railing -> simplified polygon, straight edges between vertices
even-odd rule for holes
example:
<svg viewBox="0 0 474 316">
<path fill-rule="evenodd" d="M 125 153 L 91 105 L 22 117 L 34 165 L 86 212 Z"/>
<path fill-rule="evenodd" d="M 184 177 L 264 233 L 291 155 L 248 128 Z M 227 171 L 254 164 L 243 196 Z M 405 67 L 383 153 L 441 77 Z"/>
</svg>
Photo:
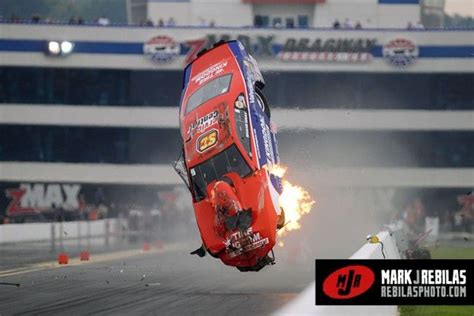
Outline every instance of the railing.
<svg viewBox="0 0 474 316">
<path fill-rule="evenodd" d="M 127 228 L 126 222 L 123 219 L 117 218 L 115 219 L 106 219 L 94 221 L 55 222 L 47 223 L 37 223 L 15 224 L 0 225 L 0 245 L 27 242 L 49 242 L 51 251 L 54 252 L 58 249 L 64 249 L 65 242 L 76 241 L 80 249 L 83 246 L 89 249 L 92 240 L 101 241 L 105 247 L 108 247 L 114 237 L 117 240 L 124 240 L 130 233 Z"/>
<path fill-rule="evenodd" d="M 72 24 L 67 21 L 58 20 L 58 21 L 44 22 L 46 21 L 33 22 L 30 20 L 20 20 L 16 22 L 12 22 L 4 19 L 0 24 L 6 24 L 33 25 L 31 26 L 39 25 L 58 26 L 85 27 L 116 28 L 143 28 L 180 29 L 234 29 L 238 30 L 241 29 L 246 30 L 250 29 L 279 30 L 310 30 L 331 31 L 335 31 L 339 32 L 344 31 L 352 32 L 371 31 L 392 31 L 397 32 L 401 31 L 414 32 L 450 31 L 473 31 L 474 27 L 439 28 L 410 29 L 404 28 L 389 28 L 369 27 L 365 27 L 361 29 L 335 29 L 332 27 L 310 27 L 312 26 L 295 28 L 275 27 L 266 27 L 244 26 L 214 26 L 180 25 L 168 26 L 136 24 L 120 23 L 116 23 L 112 22 L 107 25 L 103 25 L 93 22 L 85 22 L 82 24 Z"/>
</svg>

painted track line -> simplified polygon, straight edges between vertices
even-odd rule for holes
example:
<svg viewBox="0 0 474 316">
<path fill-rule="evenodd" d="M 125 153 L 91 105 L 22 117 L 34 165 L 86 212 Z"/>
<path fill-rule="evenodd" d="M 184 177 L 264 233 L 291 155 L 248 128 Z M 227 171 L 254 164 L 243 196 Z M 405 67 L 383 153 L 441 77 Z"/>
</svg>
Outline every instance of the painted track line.
<svg viewBox="0 0 474 316">
<path fill-rule="evenodd" d="M 65 268 L 72 266 L 77 266 L 111 261 L 145 255 L 161 253 L 169 251 L 176 251 L 184 249 L 183 245 L 177 244 L 167 246 L 163 249 L 151 249 L 147 251 L 136 249 L 112 252 L 100 254 L 91 254 L 91 260 L 87 261 L 81 261 L 79 257 L 70 258 L 68 264 L 60 264 L 56 261 L 49 261 L 28 265 L 23 267 L 5 270 L 0 271 L 0 278 L 5 277 L 52 269 Z"/>
</svg>

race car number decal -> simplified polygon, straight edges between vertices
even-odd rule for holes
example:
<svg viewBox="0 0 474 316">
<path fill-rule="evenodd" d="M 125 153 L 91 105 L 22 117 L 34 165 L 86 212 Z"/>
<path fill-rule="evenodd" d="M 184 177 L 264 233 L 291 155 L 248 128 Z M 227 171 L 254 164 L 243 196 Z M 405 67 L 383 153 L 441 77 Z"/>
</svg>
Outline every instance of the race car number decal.
<svg viewBox="0 0 474 316">
<path fill-rule="evenodd" d="M 197 141 L 197 150 L 202 153 L 203 152 L 214 146 L 217 142 L 218 138 L 218 132 L 215 128 L 209 132 L 199 137 Z"/>
</svg>

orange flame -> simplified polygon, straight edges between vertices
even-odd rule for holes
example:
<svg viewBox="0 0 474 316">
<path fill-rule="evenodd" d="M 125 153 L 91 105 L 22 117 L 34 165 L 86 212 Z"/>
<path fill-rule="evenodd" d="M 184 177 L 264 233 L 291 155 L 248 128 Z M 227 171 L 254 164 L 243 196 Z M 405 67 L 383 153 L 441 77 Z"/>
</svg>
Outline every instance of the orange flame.
<svg viewBox="0 0 474 316">
<path fill-rule="evenodd" d="M 280 206 L 283 208 L 285 215 L 285 226 L 277 232 L 280 238 L 279 247 L 284 245 L 282 238 L 287 235 L 289 231 L 301 229 L 301 226 L 299 222 L 302 217 L 310 212 L 312 207 L 315 203 L 308 192 L 301 186 L 291 184 L 290 182 L 285 179 L 282 180 L 283 187 L 283 191 L 279 199 Z M 274 165 L 269 168 L 270 173 L 283 178 L 287 170 L 287 167 L 279 165 Z"/>
</svg>

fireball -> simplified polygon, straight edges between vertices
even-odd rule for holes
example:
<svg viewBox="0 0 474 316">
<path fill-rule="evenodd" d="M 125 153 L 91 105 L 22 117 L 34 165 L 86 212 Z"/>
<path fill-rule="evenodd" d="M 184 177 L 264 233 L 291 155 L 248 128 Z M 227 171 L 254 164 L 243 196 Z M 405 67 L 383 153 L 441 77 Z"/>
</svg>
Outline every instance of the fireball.
<svg viewBox="0 0 474 316">
<path fill-rule="evenodd" d="M 288 234 L 289 231 L 297 230 L 301 228 L 300 222 L 299 222 L 302 217 L 310 212 L 312 207 L 315 203 L 308 192 L 301 186 L 291 184 L 288 180 L 284 179 L 284 176 L 287 170 L 287 167 L 279 165 L 274 165 L 269 167 L 269 171 L 273 174 L 282 178 L 283 191 L 279 199 L 280 206 L 283 208 L 285 215 L 285 226 L 278 231 L 278 235 L 280 236 L 280 240 L 279 245 L 282 246 L 284 245 L 281 239 Z"/>
</svg>

